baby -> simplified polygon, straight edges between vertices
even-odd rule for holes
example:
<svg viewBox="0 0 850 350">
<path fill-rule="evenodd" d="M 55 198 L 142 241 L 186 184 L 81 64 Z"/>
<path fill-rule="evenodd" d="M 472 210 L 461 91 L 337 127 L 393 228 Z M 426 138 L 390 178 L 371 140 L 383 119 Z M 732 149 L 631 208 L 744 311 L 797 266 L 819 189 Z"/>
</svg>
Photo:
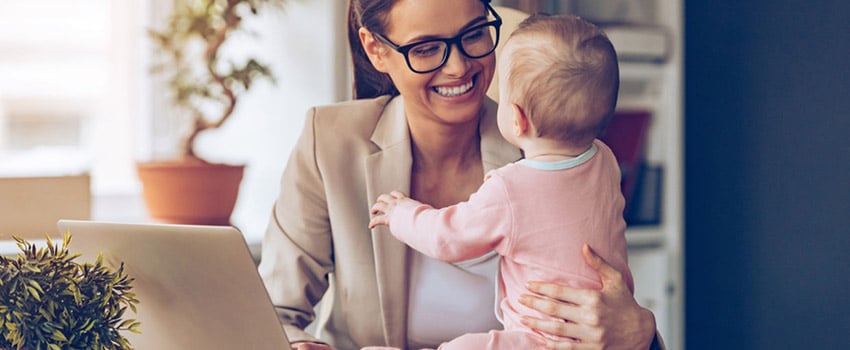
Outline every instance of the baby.
<svg viewBox="0 0 850 350">
<path fill-rule="evenodd" d="M 581 251 L 585 243 L 624 275 L 632 291 L 633 281 L 628 267 L 623 213 L 624 203 L 620 185 L 620 168 L 611 150 L 597 138 L 613 115 L 618 92 L 619 76 L 616 53 L 608 38 L 594 25 L 571 15 L 536 15 L 525 20 L 507 41 L 498 60 L 499 92 L 498 126 L 504 138 L 524 151 L 523 159 L 488 173 L 481 187 L 466 202 L 440 209 L 423 204 L 396 191 L 379 196 L 372 208 L 370 227 L 388 224 L 393 236 L 432 258 L 453 262 L 469 259 L 494 251 L 501 255 L 497 301 L 497 315 L 504 326 L 504 331 L 464 335 L 441 345 L 439 349 L 527 349 L 545 347 L 543 336 L 522 324 L 523 316 L 552 319 L 517 302 L 527 282 L 534 280 L 566 284 L 574 287 L 602 289 L 599 275 L 584 262 Z"/>
</svg>

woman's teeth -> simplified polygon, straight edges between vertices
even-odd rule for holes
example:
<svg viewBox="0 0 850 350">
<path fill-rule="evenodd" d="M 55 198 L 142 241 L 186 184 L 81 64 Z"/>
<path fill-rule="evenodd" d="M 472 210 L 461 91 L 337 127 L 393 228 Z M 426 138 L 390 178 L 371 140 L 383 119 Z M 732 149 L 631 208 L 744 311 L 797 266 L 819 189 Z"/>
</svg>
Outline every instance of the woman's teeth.
<svg viewBox="0 0 850 350">
<path fill-rule="evenodd" d="M 472 80 L 467 83 L 459 86 L 449 87 L 440 87 L 438 86 L 433 88 L 435 92 L 443 96 L 450 97 L 458 96 L 463 94 L 471 90 L 474 84 Z"/>
</svg>

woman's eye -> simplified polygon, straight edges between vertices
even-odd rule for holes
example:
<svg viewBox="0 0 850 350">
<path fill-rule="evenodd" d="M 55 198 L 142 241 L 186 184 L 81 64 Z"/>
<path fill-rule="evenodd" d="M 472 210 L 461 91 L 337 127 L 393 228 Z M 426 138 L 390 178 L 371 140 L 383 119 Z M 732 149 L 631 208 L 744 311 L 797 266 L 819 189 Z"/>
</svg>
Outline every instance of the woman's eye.
<svg viewBox="0 0 850 350">
<path fill-rule="evenodd" d="M 413 48 L 409 51 L 409 54 L 421 57 L 425 57 L 440 54 L 442 53 L 442 46 L 438 43 L 433 43 L 429 44 L 425 44 L 417 46 Z"/>
<path fill-rule="evenodd" d="M 482 28 L 478 28 L 468 33 L 463 36 L 463 41 L 466 42 L 473 42 L 481 39 L 484 35 L 484 29 Z"/>
</svg>

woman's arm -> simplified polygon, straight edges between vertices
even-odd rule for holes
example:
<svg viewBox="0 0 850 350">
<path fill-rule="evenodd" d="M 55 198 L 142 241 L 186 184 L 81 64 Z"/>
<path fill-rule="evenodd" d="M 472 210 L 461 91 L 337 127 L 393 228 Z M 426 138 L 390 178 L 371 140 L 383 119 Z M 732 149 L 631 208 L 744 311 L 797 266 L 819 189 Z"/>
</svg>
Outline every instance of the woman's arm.
<svg viewBox="0 0 850 350">
<path fill-rule="evenodd" d="M 276 202 L 262 245 L 262 259 L 258 269 L 290 341 L 318 341 L 302 330 L 315 318 L 314 305 L 319 301 L 328 287 L 327 275 L 333 270 L 330 228 L 328 222 L 328 211 L 321 174 L 316 163 L 315 116 L 314 108 L 307 115 L 303 130 L 292 152 L 281 179 L 280 194 Z"/>
<path fill-rule="evenodd" d="M 559 342 L 547 340 L 551 349 L 620 349 L 624 350 L 643 349 L 663 349 L 663 344 L 656 333 L 656 323 L 653 313 L 637 304 L 621 273 L 612 267 L 594 252 L 587 244 L 581 250 L 587 264 L 599 273 L 603 286 L 601 290 L 580 289 L 544 282 L 529 282 L 528 289 L 535 294 L 524 294 L 519 302 L 541 312 L 567 321 L 563 322 L 527 317 L 522 320 L 525 325 L 548 334 L 576 339 L 577 342 Z"/>
</svg>

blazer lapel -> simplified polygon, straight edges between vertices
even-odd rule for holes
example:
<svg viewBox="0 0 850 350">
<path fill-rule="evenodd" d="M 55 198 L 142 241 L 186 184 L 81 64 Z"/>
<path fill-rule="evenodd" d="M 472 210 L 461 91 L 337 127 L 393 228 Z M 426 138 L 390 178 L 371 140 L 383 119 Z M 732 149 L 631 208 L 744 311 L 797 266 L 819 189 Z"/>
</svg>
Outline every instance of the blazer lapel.
<svg viewBox="0 0 850 350">
<path fill-rule="evenodd" d="M 412 161 L 409 133 L 403 109 L 402 97 L 394 97 L 386 106 L 373 134 L 371 140 L 380 149 L 366 159 L 366 178 L 369 207 L 380 194 L 396 190 L 409 193 Z M 387 345 L 406 349 L 408 296 L 408 268 L 409 250 L 407 246 L 393 237 L 386 226 L 380 226 L 372 230 L 372 238 L 379 297 L 383 320 L 385 341 Z"/>
</svg>

